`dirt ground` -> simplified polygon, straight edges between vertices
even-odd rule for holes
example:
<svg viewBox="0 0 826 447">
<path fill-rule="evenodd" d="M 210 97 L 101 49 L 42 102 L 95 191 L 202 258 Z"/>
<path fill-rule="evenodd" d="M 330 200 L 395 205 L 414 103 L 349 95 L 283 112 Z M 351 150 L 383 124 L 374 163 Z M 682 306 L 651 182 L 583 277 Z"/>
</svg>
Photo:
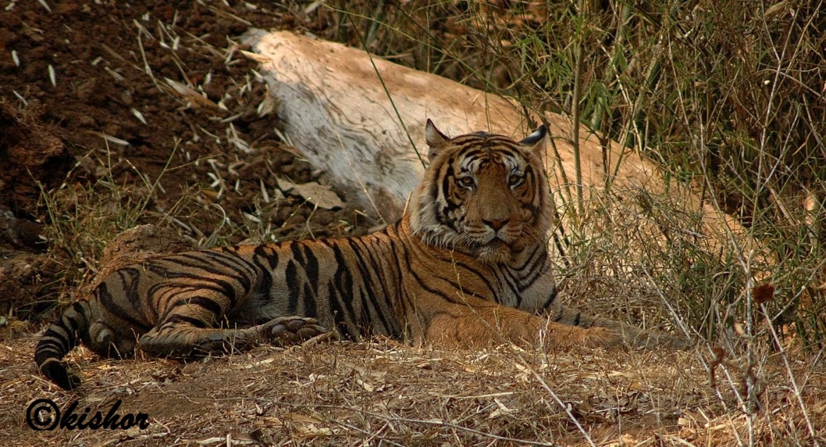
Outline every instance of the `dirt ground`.
<svg viewBox="0 0 826 447">
<path fill-rule="evenodd" d="M 61 267 L 49 260 L 77 247 L 64 247 L 65 240 L 42 233 L 43 223 L 75 219 L 85 210 L 73 202 L 82 193 L 99 192 L 108 185 L 113 208 L 141 203 L 146 212 L 112 229 L 116 232 L 138 223 L 158 223 L 164 214 L 177 216 L 177 226 L 182 235 L 202 244 L 209 236 L 231 244 L 250 236 L 235 231 L 251 216 L 276 228 L 275 234 L 282 238 L 351 234 L 371 224 L 351 210 L 332 212 L 306 205 L 301 197 L 288 197 L 269 207 L 277 190 L 277 176 L 302 184 L 324 176 L 276 138 L 277 116 L 260 117 L 257 108 L 265 97 L 266 85 L 251 77 L 256 64 L 240 54 L 243 48 L 227 39 L 245 31 L 250 23 L 263 28 L 282 27 L 293 20 L 288 12 L 254 9 L 252 4 L 229 8 L 220 3 L 152 2 L 152 6 L 126 6 L 116 2 L 66 2 L 53 5 L 50 11 L 38 2 L 14 3 L 0 14 L 0 137 L 0 290 L 0 314 L 6 315 L 13 307 L 17 317 L 28 319 L 57 298 Z M 183 93 L 170 86 L 184 84 L 194 89 Z M 207 96 L 191 102 L 193 90 Z M 47 202 L 40 191 L 54 191 Z"/>
<path fill-rule="evenodd" d="M 805 392 L 797 393 L 784 381 L 763 383 L 762 400 L 781 410 L 778 417 L 747 416 L 734 391 L 749 375 L 731 366 L 732 381 L 710 382 L 707 352 L 612 352 L 576 350 L 541 356 L 510 347 L 478 352 L 449 352 L 401 345 L 390 341 L 324 344 L 283 349 L 264 346 L 242 355 L 188 363 L 143 359 L 120 361 L 103 360 L 80 348 L 67 359 L 86 382 L 77 392 L 63 392 L 39 377 L 32 359 L 37 332 L 55 315 L 54 302 L 75 300 L 101 268 L 102 247 L 120 231 L 139 224 L 154 224 L 173 231 L 191 245 L 238 242 L 271 233 L 282 239 L 365 233 L 374 222 L 350 206 L 336 211 L 319 210 L 294 195 L 278 199 L 277 176 L 299 184 L 326 178 L 278 139 L 278 117 L 258 113 L 267 88 L 254 75 L 255 64 L 232 39 L 250 27 L 322 30 L 317 22 L 269 2 L 159 1 L 155 2 L 48 1 L 7 2 L 0 12 L 0 316 L 0 443 L 7 445 L 349 445 L 609 445 L 709 443 L 742 441 L 747 424 L 756 424 L 763 441 L 782 442 L 789 433 L 807 433 L 798 397 L 823 421 L 824 377 L 804 362 L 789 365 L 806 382 Z M 79 408 L 107 411 L 120 398 L 120 414 L 146 412 L 151 423 L 148 429 L 34 431 L 26 424 L 26 407 L 37 398 L 52 398 L 62 410 L 79 398 Z M 784 377 L 779 361 L 775 366 L 761 365 L 765 377 Z M 130 207 L 139 212 L 118 214 Z"/>
</svg>

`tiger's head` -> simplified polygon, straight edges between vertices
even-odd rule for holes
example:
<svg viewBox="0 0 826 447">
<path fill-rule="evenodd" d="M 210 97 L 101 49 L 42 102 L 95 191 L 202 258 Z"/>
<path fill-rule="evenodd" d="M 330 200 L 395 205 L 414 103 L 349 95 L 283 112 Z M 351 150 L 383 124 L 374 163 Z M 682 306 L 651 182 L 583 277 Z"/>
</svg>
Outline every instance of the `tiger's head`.
<svg viewBox="0 0 826 447">
<path fill-rule="evenodd" d="M 546 133 L 546 126 L 540 126 L 533 134 L 518 142 L 504 136 L 479 132 L 450 138 L 440 132 L 429 119 L 425 130 L 430 165 L 419 188 L 414 192 L 410 206 L 410 223 L 414 234 L 420 235 L 426 244 L 455 249 L 488 263 L 505 262 L 516 259 L 526 248 L 544 243 L 551 224 L 551 207 L 548 186 L 542 161 L 544 156 Z"/>
</svg>

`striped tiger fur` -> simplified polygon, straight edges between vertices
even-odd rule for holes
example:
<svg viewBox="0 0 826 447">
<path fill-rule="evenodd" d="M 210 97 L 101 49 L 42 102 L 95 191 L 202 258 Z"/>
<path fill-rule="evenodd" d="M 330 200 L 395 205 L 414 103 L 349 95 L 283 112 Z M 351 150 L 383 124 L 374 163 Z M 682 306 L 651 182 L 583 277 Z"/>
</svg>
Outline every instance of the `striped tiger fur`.
<svg viewBox="0 0 826 447">
<path fill-rule="evenodd" d="M 481 132 L 448 138 L 428 120 L 426 130 L 430 164 L 402 219 L 378 232 L 360 237 L 297 241 L 255 246 L 243 245 L 169 255 L 117 270 L 102 281 L 89 300 L 74 303 L 45 331 L 36 348 L 35 360 L 40 372 L 62 388 L 71 389 L 81 384 L 78 377 L 69 373 L 61 360 L 79 341 L 102 356 L 126 356 L 137 348 L 153 356 L 186 358 L 213 353 L 225 353 L 267 342 L 290 344 L 332 331 L 353 340 L 365 335 L 381 335 L 422 343 L 474 346 L 505 340 L 532 346 L 586 345 L 608 346 L 640 339 L 641 330 L 612 321 L 590 317 L 559 305 L 546 244 L 551 222 L 551 201 L 542 162 L 546 135 L 544 126 L 520 142 L 501 136 Z"/>
</svg>

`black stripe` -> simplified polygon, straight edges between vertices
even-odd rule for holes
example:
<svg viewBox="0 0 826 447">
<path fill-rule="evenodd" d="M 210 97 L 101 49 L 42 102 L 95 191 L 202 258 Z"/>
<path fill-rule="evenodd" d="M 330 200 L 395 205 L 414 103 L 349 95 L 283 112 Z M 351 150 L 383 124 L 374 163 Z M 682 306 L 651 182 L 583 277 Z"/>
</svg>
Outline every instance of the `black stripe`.
<svg viewBox="0 0 826 447">
<path fill-rule="evenodd" d="M 438 296 L 448 302 L 456 304 L 464 304 L 460 301 L 457 301 L 453 299 L 448 295 L 442 292 L 427 286 L 421 277 L 416 273 L 415 269 L 411 268 L 409 271 L 413 277 L 417 282 L 421 288 L 428 292 Z M 456 290 L 460 290 L 459 284 L 454 284 L 446 280 L 446 282 L 450 283 Z"/>
<path fill-rule="evenodd" d="M 167 330 L 171 329 L 172 327 L 181 324 L 185 324 L 193 326 L 197 328 L 204 329 L 208 327 L 206 323 L 198 319 L 187 316 L 186 315 L 174 314 L 167 319 L 163 324 Z"/>
<path fill-rule="evenodd" d="M 221 291 L 227 298 L 229 298 L 232 304 L 230 307 L 234 309 L 235 303 L 235 289 L 232 284 L 225 280 L 220 278 L 207 276 L 185 272 L 169 272 L 168 279 L 185 279 L 198 281 L 200 287 L 209 287 L 203 284 L 206 283 L 211 283 L 217 287 L 212 289 Z M 226 275 L 218 275 L 223 277 Z M 234 279 L 231 276 L 230 279 Z"/>
<path fill-rule="evenodd" d="M 174 268 L 167 271 L 170 272 L 180 271 L 180 266 L 184 266 L 194 270 L 201 270 L 209 274 L 232 276 L 237 273 L 243 275 L 244 268 L 248 268 L 248 264 L 236 254 L 231 252 L 226 253 L 213 250 L 199 252 L 187 253 L 164 259 L 164 261 L 170 262 L 174 264 Z"/>
<path fill-rule="evenodd" d="M 125 309 L 120 304 L 120 300 L 115 300 L 113 294 L 109 292 L 107 284 L 103 282 L 93 292 L 95 297 L 92 299 L 97 299 L 101 306 L 118 318 L 126 322 L 130 326 L 143 329 L 151 325 L 140 317 L 140 313 L 136 313 L 133 309 Z M 148 306 L 141 306 L 142 309 Z"/>
<path fill-rule="evenodd" d="M 296 260 L 301 266 L 305 265 L 304 256 L 301 250 L 301 243 L 297 241 L 292 241 L 287 245 L 292 254 L 294 260 Z"/>
<path fill-rule="evenodd" d="M 367 268 L 366 263 L 368 259 L 373 270 L 380 281 L 382 275 L 380 268 L 373 256 L 370 247 L 365 247 L 366 256 L 361 250 L 357 243 L 366 244 L 366 240 L 362 239 L 350 244 L 358 256 L 359 261 L 358 266 L 362 276 L 367 282 L 366 287 L 368 300 L 374 312 L 370 313 L 366 305 L 363 309 L 368 311 L 368 324 L 372 325 L 373 313 L 379 320 L 383 334 L 389 335 L 393 332 L 374 291 L 377 288 L 373 280 L 373 276 Z"/>
<path fill-rule="evenodd" d="M 370 276 L 366 271 L 362 254 L 355 239 L 349 238 L 345 240 L 353 254 L 355 259 L 355 266 L 358 270 L 362 280 L 360 284 L 356 284 L 356 281 L 351 280 L 353 295 L 353 299 L 351 303 L 357 299 L 361 311 L 357 315 L 354 308 L 351 305 L 350 310 L 351 314 L 355 316 L 357 326 L 363 330 L 366 335 L 372 327 L 372 316 L 370 313 L 368 304 L 366 300 L 367 296 L 370 292 L 368 283 Z M 358 277 L 353 278 L 358 280 Z"/>
<path fill-rule="evenodd" d="M 252 289 L 252 280 L 251 275 L 255 275 L 255 270 L 254 266 L 240 255 L 234 252 L 218 253 L 212 252 L 208 252 L 222 255 L 213 258 L 214 261 L 224 266 L 229 270 L 223 274 L 234 278 L 240 283 L 244 290 L 246 295 Z"/>
<path fill-rule="evenodd" d="M 461 155 L 465 160 L 470 159 L 483 155 L 484 151 L 478 148 L 474 147 L 469 147 L 471 148 L 467 148 L 467 152 L 462 153 Z"/>
<path fill-rule="evenodd" d="M 438 182 L 434 180 L 431 184 L 430 186 L 429 193 L 429 199 L 433 201 L 437 201 L 438 197 L 439 186 Z"/>
<path fill-rule="evenodd" d="M 70 337 L 74 335 L 74 332 L 67 330 L 59 321 L 49 327 L 43 334 L 43 338 L 48 337 L 61 340 L 65 340 Z M 56 327 L 64 331 L 66 333 L 60 333 L 55 330 L 55 326 Z"/>
<path fill-rule="evenodd" d="M 370 276 L 366 271 L 363 261 L 363 256 L 358 246 L 357 242 L 353 239 L 346 239 L 347 244 L 354 255 L 355 261 L 355 266 L 358 270 L 362 279 L 361 283 L 354 291 L 354 294 L 357 290 L 359 306 L 361 311 L 357 316 L 357 324 L 362 330 L 364 334 L 370 334 L 372 327 L 372 317 L 368 303 L 366 300 L 367 296 L 370 292 L 369 282 Z"/>
<path fill-rule="evenodd" d="M 317 295 L 315 291 L 311 290 L 311 286 L 305 282 L 302 296 L 303 298 L 302 302 L 304 306 L 304 308 L 300 314 L 307 317 L 316 317 L 315 304 Z M 317 288 L 317 284 L 316 286 L 313 288 Z"/>
<path fill-rule="evenodd" d="M 401 317 L 402 325 L 404 320 L 404 315 L 412 315 L 412 304 L 408 300 L 404 300 L 405 296 L 403 288 L 403 271 L 410 271 L 409 260 L 407 257 L 401 258 L 399 257 L 400 253 L 406 253 L 409 251 L 404 249 L 404 240 L 400 241 L 401 248 L 397 247 L 392 235 L 388 235 L 388 239 L 390 244 L 390 249 L 395 261 L 393 264 L 397 267 L 396 278 L 397 276 L 397 284 L 395 288 L 400 303 L 400 309 L 396 309 L 396 315 Z"/>
<path fill-rule="evenodd" d="M 211 299 L 204 297 L 194 297 L 192 298 L 182 299 L 171 306 L 167 313 L 168 314 L 174 312 L 175 308 L 187 305 L 194 305 L 205 309 L 213 314 L 214 321 L 219 321 L 224 311 L 219 303 Z"/>
<path fill-rule="evenodd" d="M 293 300 L 301 299 L 303 307 L 301 314 L 308 317 L 318 317 L 317 306 L 319 285 L 318 270 L 318 264 L 315 255 L 312 253 L 307 244 L 303 244 L 304 247 L 308 265 L 302 265 L 305 275 L 310 278 L 305 279 L 302 293 L 294 297 L 291 291 L 288 306 L 293 306 L 297 309 L 298 303 L 292 304 Z M 320 240 L 321 244 L 325 246 L 330 246 L 325 240 Z M 299 284 L 295 283 L 296 290 Z M 294 262 L 290 261 L 291 265 Z"/>
<path fill-rule="evenodd" d="M 69 315 L 64 313 L 65 318 L 68 322 L 70 326 L 69 328 L 71 333 L 76 333 L 80 325 L 79 319 L 85 322 L 88 320 L 87 313 L 87 308 L 83 306 L 89 303 L 82 301 L 78 301 L 80 302 L 76 302 L 72 305 L 72 309 L 75 313 L 75 315 Z"/>
<path fill-rule="evenodd" d="M 249 276 L 249 272 L 254 272 L 249 263 L 236 253 L 229 251 L 225 252 L 215 251 L 204 251 L 193 254 L 187 254 L 181 255 L 181 257 L 195 260 L 202 261 L 199 255 L 207 257 L 210 262 L 205 262 L 204 265 L 195 267 L 212 274 L 229 277 L 237 281 L 242 287 L 247 294 L 251 288 L 251 280 Z M 215 263 L 224 269 L 216 268 Z M 176 277 L 172 275 L 168 277 Z"/>
<path fill-rule="evenodd" d="M 442 189 L 442 193 L 444 200 L 450 202 L 449 186 L 450 180 L 454 175 L 454 169 L 452 165 L 447 165 L 445 174 L 443 174 L 441 187 Z"/>
<path fill-rule="evenodd" d="M 399 332 L 397 320 L 391 315 L 387 315 L 385 311 L 393 312 L 394 308 L 393 298 L 390 292 L 396 289 L 390 284 L 393 264 L 389 263 L 386 258 L 383 263 L 378 260 L 375 255 L 386 252 L 389 247 L 385 242 L 390 240 L 390 236 L 386 231 L 382 238 L 378 236 L 372 239 L 373 245 L 377 247 L 368 251 L 371 264 L 376 272 L 377 279 L 381 284 L 380 294 L 385 298 L 381 300 L 370 297 L 376 301 L 375 305 L 380 309 L 380 318 L 387 331 L 386 333 L 392 337 L 398 337 Z M 380 306 L 382 302 L 387 303 L 385 307 Z"/>
<path fill-rule="evenodd" d="M 318 290 L 319 270 L 319 265 L 318 260 L 314 253 L 313 247 L 309 246 L 309 244 L 303 244 L 304 254 L 307 262 L 304 265 L 304 270 L 310 285 L 312 287 L 314 295 L 317 295 Z"/>
<path fill-rule="evenodd" d="M 57 353 L 58 357 L 61 357 L 71 350 L 76 344 L 72 342 L 74 338 L 69 339 L 59 338 L 61 339 L 51 338 L 45 338 L 45 335 L 39 342 L 36 351 L 37 352 L 45 351 Z"/>
<path fill-rule="evenodd" d="M 517 301 L 516 306 L 517 308 L 521 307 L 522 300 L 522 296 L 521 291 L 523 290 L 520 286 L 518 278 L 511 272 L 505 269 L 502 273 L 505 280 L 504 282 L 510 290 L 512 295 L 516 297 Z"/>
<path fill-rule="evenodd" d="M 328 282 L 328 292 L 330 308 L 330 311 L 333 316 L 335 328 L 341 335 L 349 339 L 355 340 L 358 339 L 358 334 L 354 334 L 347 323 L 348 317 L 345 313 L 341 305 L 341 301 L 337 288 L 333 282 Z"/>
<path fill-rule="evenodd" d="M 303 302 L 304 307 L 303 315 L 309 317 L 314 318 L 318 317 L 317 306 L 317 296 L 310 296 L 309 294 L 305 294 Z"/>
<path fill-rule="evenodd" d="M 212 251 L 201 251 L 197 252 L 187 252 L 179 254 L 160 260 L 170 262 L 176 265 L 181 265 L 196 269 L 207 269 L 212 268 L 213 262 L 212 255 L 218 254 L 218 252 Z"/>
<path fill-rule="evenodd" d="M 278 251 L 269 246 L 265 245 L 258 245 L 254 250 L 254 254 L 263 259 L 267 261 L 269 268 L 268 270 L 273 270 L 277 267 L 279 258 Z"/>
<path fill-rule="evenodd" d="M 253 262 L 257 269 L 258 282 L 256 281 L 257 286 L 253 292 L 257 297 L 269 297 L 271 293 L 273 285 L 273 278 L 272 274 L 273 264 L 273 258 L 275 258 L 276 265 L 278 257 L 274 250 L 272 252 L 273 256 L 267 255 L 265 246 L 257 246 L 254 251 L 255 255 L 253 258 Z M 267 261 L 268 266 L 263 265 L 261 261 L 262 258 Z"/>
<path fill-rule="evenodd" d="M 552 303 L 554 302 L 557 297 L 558 293 L 558 292 L 556 288 L 554 286 L 545 302 L 542 306 L 542 309 L 547 310 Z"/>
<path fill-rule="evenodd" d="M 520 271 L 524 270 L 527 266 L 533 262 L 533 258 L 541 247 L 541 244 L 535 244 L 531 253 L 527 258 L 523 264 L 519 266 L 516 266 L 515 269 Z"/>
<path fill-rule="evenodd" d="M 347 334 L 350 338 L 357 338 L 350 328 L 350 323 L 354 321 L 354 311 L 352 307 L 353 295 L 353 278 L 348 265 L 338 244 L 334 244 L 332 247 L 335 259 L 337 263 L 336 270 L 333 281 L 330 285 L 330 289 L 336 292 L 331 294 L 331 302 L 336 305 L 340 320 L 337 317 L 337 323 L 344 323 Z"/>
<path fill-rule="evenodd" d="M 148 292 L 148 297 L 154 297 L 155 295 L 164 296 L 157 291 L 167 288 L 172 292 L 169 298 L 162 303 L 162 306 L 157 309 L 160 313 L 159 321 L 165 321 L 169 314 L 173 312 L 174 308 L 199 297 L 185 298 L 178 298 L 181 293 L 201 293 L 205 290 L 207 290 L 222 294 L 224 298 L 231 298 L 220 289 L 214 286 L 205 284 L 201 284 L 197 286 L 177 287 L 170 287 L 160 284 L 154 284 Z M 235 308 L 234 301 L 231 300 L 230 304 L 225 308 L 229 311 Z M 219 302 L 215 304 L 220 306 Z"/>
<path fill-rule="evenodd" d="M 548 262 L 547 256 L 539 258 L 531 268 L 527 276 L 521 277 L 521 284 L 520 291 L 523 291 L 530 287 L 545 271 L 545 267 Z"/>
<path fill-rule="evenodd" d="M 480 272 L 478 268 L 457 260 L 449 256 L 451 252 L 444 252 L 442 256 L 438 256 L 440 260 L 462 268 L 483 282 L 488 289 L 493 293 L 497 290 L 484 274 Z M 453 283 L 445 278 L 443 278 L 458 290 L 460 287 L 457 283 Z"/>
<path fill-rule="evenodd" d="M 43 338 L 38 342 L 37 352 L 44 351 L 53 351 L 59 353 L 63 353 L 68 352 L 67 345 L 63 339 L 58 340 L 51 338 Z"/>
<path fill-rule="evenodd" d="M 120 288 L 124 296 L 132 309 L 137 311 L 142 310 L 147 307 L 141 298 L 139 290 L 139 286 L 142 273 L 137 267 L 126 267 L 118 270 L 116 273 L 120 282 Z M 112 295 L 105 295 L 100 297 L 100 302 L 108 308 L 109 300 L 115 299 Z"/>
<path fill-rule="evenodd" d="M 285 272 L 285 278 L 289 292 L 288 299 L 288 311 L 290 315 L 294 315 L 297 308 L 298 302 L 300 295 L 300 284 L 298 280 L 298 273 L 294 260 L 289 260 Z"/>
<path fill-rule="evenodd" d="M 315 295 L 317 295 L 318 287 L 318 279 L 319 275 L 318 260 L 313 252 L 313 248 L 307 242 L 293 241 L 289 246 L 294 259 L 301 266 L 307 281 L 312 288 Z"/>
</svg>

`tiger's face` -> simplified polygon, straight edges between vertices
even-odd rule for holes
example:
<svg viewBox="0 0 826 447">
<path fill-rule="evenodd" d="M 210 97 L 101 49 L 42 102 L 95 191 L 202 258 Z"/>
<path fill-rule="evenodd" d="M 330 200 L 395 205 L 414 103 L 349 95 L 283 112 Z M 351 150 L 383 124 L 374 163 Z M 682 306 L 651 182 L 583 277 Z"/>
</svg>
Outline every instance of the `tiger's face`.
<svg viewBox="0 0 826 447">
<path fill-rule="evenodd" d="M 455 249 L 478 258 L 482 262 L 505 262 L 513 259 L 526 248 L 545 241 L 545 237 L 550 227 L 550 199 L 542 162 L 546 130 L 544 125 L 520 143 L 504 136 L 482 133 L 468 134 L 450 138 L 441 133 L 429 119 L 426 130 L 430 164 L 422 183 L 412 198 L 410 220 L 414 233 L 420 234 L 426 243 Z"/>
</svg>

